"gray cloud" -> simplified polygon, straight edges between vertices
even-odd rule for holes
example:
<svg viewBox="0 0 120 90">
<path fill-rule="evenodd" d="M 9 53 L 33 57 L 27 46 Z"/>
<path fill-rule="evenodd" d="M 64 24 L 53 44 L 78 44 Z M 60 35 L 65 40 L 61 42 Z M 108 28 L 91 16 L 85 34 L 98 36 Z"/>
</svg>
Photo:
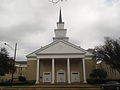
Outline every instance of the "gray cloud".
<svg viewBox="0 0 120 90">
<path fill-rule="evenodd" d="M 62 11 L 63 21 L 65 22 L 65 26 L 68 30 L 67 36 L 70 38 L 70 42 L 71 42 L 86 49 L 89 48 L 94 48 L 94 46 L 98 45 L 103 43 L 104 37 L 108 36 L 116 38 L 118 38 L 120 34 L 120 29 L 119 31 L 120 25 L 120 0 L 90 0 L 92 1 L 86 0 L 68 0 L 65 2 L 59 3 L 56 5 L 54 5 L 46 0 L 0 0 L 0 40 L 2 43 L 6 42 L 10 44 L 13 47 L 16 41 L 18 44 L 17 56 L 17 60 L 26 60 L 25 55 L 43 46 L 52 42 L 52 38 L 54 35 L 54 28 L 56 28 L 56 22 L 58 21 L 58 17 L 59 7 L 60 5 L 62 7 Z M 7 47 L 10 53 L 14 53 Z"/>
<path fill-rule="evenodd" d="M 42 24 L 39 25 L 30 23 L 28 22 L 29 23 L 24 23 L 14 26 L 7 28 L 0 28 L 0 33 L 1 31 L 0 35 L 1 33 L 0 38 L 3 40 L 13 40 L 18 41 L 16 40 L 22 39 L 27 36 L 30 36 L 32 34 L 36 34 L 42 32 L 44 30 L 45 32 L 45 28 L 43 28 Z"/>
</svg>

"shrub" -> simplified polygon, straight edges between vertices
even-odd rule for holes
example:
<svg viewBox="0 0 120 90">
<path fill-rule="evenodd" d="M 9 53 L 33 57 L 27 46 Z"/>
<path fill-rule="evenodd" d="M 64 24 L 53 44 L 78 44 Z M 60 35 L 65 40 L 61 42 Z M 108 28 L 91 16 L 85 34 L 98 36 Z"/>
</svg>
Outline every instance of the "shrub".
<svg viewBox="0 0 120 90">
<path fill-rule="evenodd" d="M 120 82 L 120 79 L 87 79 L 87 83 L 90 84 L 102 84 L 109 81 L 116 81 Z"/>
<path fill-rule="evenodd" d="M 32 80 L 28 81 L 26 81 L 24 82 L 28 85 L 32 85 L 36 83 L 34 82 L 37 80 Z"/>
<path fill-rule="evenodd" d="M 27 81 L 27 80 L 23 82 L 19 81 L 16 81 L 12 83 L 12 85 L 34 85 L 35 84 L 35 80 L 33 80 Z M 0 81 L 0 86 L 11 86 L 11 85 L 10 79 L 9 81 L 1 82 Z"/>
<path fill-rule="evenodd" d="M 20 76 L 18 77 L 19 81 L 23 81 L 22 82 L 26 81 L 26 78 L 24 76 Z"/>
<path fill-rule="evenodd" d="M 107 76 L 107 72 L 102 69 L 94 69 L 90 75 L 91 78 L 98 79 L 105 79 Z"/>
<path fill-rule="evenodd" d="M 101 84 L 107 81 L 103 79 L 87 79 L 87 83 L 90 84 Z"/>
</svg>

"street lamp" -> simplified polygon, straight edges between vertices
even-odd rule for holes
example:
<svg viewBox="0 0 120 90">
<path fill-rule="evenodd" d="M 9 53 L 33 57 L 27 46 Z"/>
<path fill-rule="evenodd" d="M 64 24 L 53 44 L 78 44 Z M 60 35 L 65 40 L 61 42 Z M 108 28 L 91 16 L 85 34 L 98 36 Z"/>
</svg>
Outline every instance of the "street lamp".
<svg viewBox="0 0 120 90">
<path fill-rule="evenodd" d="M 12 48 L 9 44 L 5 43 L 3 43 L 12 49 L 13 51 L 14 49 L 14 53 L 13 62 L 13 68 L 15 66 L 16 54 L 17 47 L 17 43 L 15 43 L 15 48 Z M 12 85 L 14 73 L 14 68 L 12 71 L 11 82 L 11 87 Z"/>
</svg>

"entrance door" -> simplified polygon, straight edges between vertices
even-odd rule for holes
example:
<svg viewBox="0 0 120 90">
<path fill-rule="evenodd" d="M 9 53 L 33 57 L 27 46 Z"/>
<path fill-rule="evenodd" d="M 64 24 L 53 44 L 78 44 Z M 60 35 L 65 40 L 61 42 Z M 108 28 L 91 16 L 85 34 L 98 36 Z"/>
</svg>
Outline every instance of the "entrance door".
<svg viewBox="0 0 120 90">
<path fill-rule="evenodd" d="M 65 71 L 63 70 L 59 70 L 57 73 L 57 82 L 60 83 L 64 83 L 65 81 Z"/>
<path fill-rule="evenodd" d="M 51 83 L 51 72 L 44 72 L 43 75 L 43 83 Z"/>
<path fill-rule="evenodd" d="M 80 82 L 80 79 L 79 72 L 71 72 L 71 82 Z"/>
</svg>

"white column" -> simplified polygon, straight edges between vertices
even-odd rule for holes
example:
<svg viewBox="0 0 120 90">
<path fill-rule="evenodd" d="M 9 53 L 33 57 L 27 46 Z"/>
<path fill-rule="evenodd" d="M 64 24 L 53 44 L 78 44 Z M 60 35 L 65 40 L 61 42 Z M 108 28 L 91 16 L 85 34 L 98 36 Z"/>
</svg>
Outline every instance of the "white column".
<svg viewBox="0 0 120 90">
<path fill-rule="evenodd" d="M 67 75 L 68 81 L 68 83 L 71 83 L 70 78 L 70 61 L 68 57 L 67 59 L 67 73 L 68 77 Z"/>
<path fill-rule="evenodd" d="M 84 83 L 87 83 L 86 78 L 86 72 L 85 63 L 85 59 L 83 57 L 82 61 L 83 67 L 83 75 Z"/>
<path fill-rule="evenodd" d="M 40 83 L 39 82 L 39 59 L 37 59 L 37 63 L 36 72 L 36 84 Z"/>
<path fill-rule="evenodd" d="M 55 69 L 54 58 L 52 58 L 52 83 L 54 83 L 55 79 Z"/>
</svg>

